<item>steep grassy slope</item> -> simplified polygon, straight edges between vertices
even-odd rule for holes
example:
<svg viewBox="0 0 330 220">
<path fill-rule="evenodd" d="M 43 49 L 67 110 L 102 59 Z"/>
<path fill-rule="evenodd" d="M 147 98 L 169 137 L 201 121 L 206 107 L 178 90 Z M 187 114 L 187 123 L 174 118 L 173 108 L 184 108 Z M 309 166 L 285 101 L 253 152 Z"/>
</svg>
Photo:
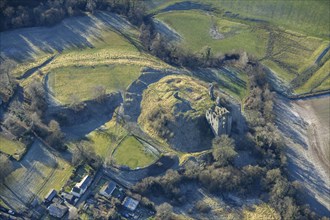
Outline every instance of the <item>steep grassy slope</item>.
<svg viewBox="0 0 330 220">
<path fill-rule="evenodd" d="M 257 206 L 254 206 L 254 210 L 250 210 L 246 209 L 243 211 L 244 219 L 245 220 L 260 220 L 264 219 L 271 220 L 277 220 L 281 219 L 278 213 L 272 208 L 268 205 L 264 204 L 261 204 Z"/>
<path fill-rule="evenodd" d="M 321 90 L 329 89 L 330 87 L 329 81 L 330 77 L 330 61 L 329 59 L 326 63 L 311 76 L 306 83 L 305 83 L 300 87 L 296 89 L 297 94 L 298 93 L 311 92 L 323 91 Z"/>
</svg>

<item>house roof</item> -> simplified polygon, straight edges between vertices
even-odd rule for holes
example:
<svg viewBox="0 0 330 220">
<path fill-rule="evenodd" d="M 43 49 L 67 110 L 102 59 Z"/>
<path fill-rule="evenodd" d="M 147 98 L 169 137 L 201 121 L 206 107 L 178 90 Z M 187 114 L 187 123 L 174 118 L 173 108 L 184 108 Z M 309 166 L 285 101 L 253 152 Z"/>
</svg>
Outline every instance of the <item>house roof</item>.
<svg viewBox="0 0 330 220">
<path fill-rule="evenodd" d="M 75 186 L 72 188 L 72 192 L 80 193 L 81 189 Z"/>
<path fill-rule="evenodd" d="M 132 211 L 134 211 L 137 207 L 139 203 L 140 202 L 130 197 L 126 197 L 123 202 L 123 206 Z"/>
<path fill-rule="evenodd" d="M 75 185 L 76 187 L 84 190 L 85 189 L 89 186 L 92 181 L 92 178 L 88 175 L 86 175 L 80 182 Z"/>
<path fill-rule="evenodd" d="M 106 195 L 111 195 L 115 189 L 116 187 L 116 183 L 112 181 L 110 181 L 110 182 L 102 187 L 101 192 L 108 194 Z"/>
<path fill-rule="evenodd" d="M 51 215 L 55 215 L 56 216 L 61 217 L 67 212 L 68 208 L 68 207 L 65 206 L 58 203 L 53 203 L 46 209 L 48 209 Z"/>
<path fill-rule="evenodd" d="M 74 197 L 72 194 L 71 194 L 67 194 L 63 197 L 67 200 L 71 200 L 70 201 L 75 198 Z"/>
<path fill-rule="evenodd" d="M 54 198 L 57 194 L 56 190 L 52 189 L 51 189 L 47 195 L 45 196 L 45 200 L 50 201 Z"/>
</svg>

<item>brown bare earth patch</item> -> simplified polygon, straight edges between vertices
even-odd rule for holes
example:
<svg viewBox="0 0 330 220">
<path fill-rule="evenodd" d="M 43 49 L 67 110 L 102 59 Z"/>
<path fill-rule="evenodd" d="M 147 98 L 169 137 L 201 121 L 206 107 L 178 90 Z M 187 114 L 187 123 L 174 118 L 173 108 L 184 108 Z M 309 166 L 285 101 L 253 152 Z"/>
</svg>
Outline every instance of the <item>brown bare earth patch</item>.
<svg viewBox="0 0 330 220">
<path fill-rule="evenodd" d="M 302 195 L 310 205 L 316 209 L 321 213 L 326 215 L 330 215 L 330 145 L 329 141 L 330 121 L 330 95 L 325 95 L 312 98 L 290 101 L 282 97 L 277 100 L 276 104 L 277 120 L 277 124 L 284 137 L 285 142 L 287 146 L 288 166 L 292 180 L 298 180 L 307 192 Z"/>
</svg>

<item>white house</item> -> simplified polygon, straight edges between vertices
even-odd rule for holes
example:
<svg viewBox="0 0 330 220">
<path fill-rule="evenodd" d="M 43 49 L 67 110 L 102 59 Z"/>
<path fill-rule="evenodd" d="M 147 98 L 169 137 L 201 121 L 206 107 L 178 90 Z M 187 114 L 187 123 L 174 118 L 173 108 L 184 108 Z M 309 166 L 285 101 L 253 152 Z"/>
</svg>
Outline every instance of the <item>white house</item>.
<svg viewBox="0 0 330 220">
<path fill-rule="evenodd" d="M 92 178 L 88 175 L 86 175 L 83 179 L 72 188 L 71 192 L 74 196 L 79 197 L 86 192 L 87 188 L 88 188 L 92 181 Z"/>
</svg>

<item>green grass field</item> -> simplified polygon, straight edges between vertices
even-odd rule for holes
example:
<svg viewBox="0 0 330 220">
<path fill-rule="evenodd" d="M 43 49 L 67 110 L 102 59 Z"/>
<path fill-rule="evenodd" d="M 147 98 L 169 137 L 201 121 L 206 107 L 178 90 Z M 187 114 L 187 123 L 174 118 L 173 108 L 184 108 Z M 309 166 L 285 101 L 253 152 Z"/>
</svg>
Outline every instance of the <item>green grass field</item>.
<svg viewBox="0 0 330 220">
<path fill-rule="evenodd" d="M 140 167 L 144 167 L 149 165 L 153 162 L 158 159 L 158 156 L 148 151 L 146 147 L 138 140 L 133 136 L 127 136 L 120 144 L 114 153 L 113 158 L 116 164 L 121 165 L 127 166 L 133 169 Z"/>
<path fill-rule="evenodd" d="M 73 168 L 67 162 L 60 158 L 56 158 L 43 146 L 39 143 L 35 142 L 31 147 L 27 153 L 20 162 L 14 162 L 14 169 L 5 180 L 5 185 L 1 185 L 0 189 L 2 197 L 16 209 L 21 209 L 24 204 L 29 204 L 35 196 L 41 201 L 42 201 L 45 195 L 52 189 L 60 190 L 65 184 L 69 178 L 73 170 Z"/>
<path fill-rule="evenodd" d="M 48 74 L 46 80 L 47 85 L 57 101 L 63 104 L 70 104 L 73 100 L 83 101 L 95 98 L 95 88 L 101 86 L 105 88 L 107 94 L 121 89 L 123 90 L 139 76 L 143 67 L 149 67 L 159 69 L 170 67 L 160 60 L 146 53 L 140 51 L 134 45 L 138 45 L 137 39 L 138 33 L 136 29 L 128 30 L 124 29 L 131 38 L 131 40 L 126 39 L 124 36 L 106 28 L 102 33 L 99 39 L 91 39 L 91 43 L 93 44 L 93 48 L 82 48 L 84 49 L 74 48 L 68 49 L 57 55 L 55 59 L 47 65 L 40 69 L 39 74 L 35 74 L 27 79 L 20 81 L 20 84 L 24 87 L 36 80 L 42 80 Z M 24 63 L 20 65 L 14 70 L 14 74 L 18 76 L 23 74 L 26 70 L 39 65 L 52 55 L 46 55 L 40 57 L 35 61 L 28 64 Z"/>
<path fill-rule="evenodd" d="M 260 19 L 271 23 L 272 24 L 296 31 L 305 33 L 312 36 L 320 36 L 329 39 L 330 32 L 327 19 L 330 15 L 330 11 L 327 1 L 320 0 L 310 1 L 295 1 L 275 0 L 271 1 L 267 0 L 250 1 L 240 0 L 216 0 L 218 1 L 210 0 L 191 0 L 191 2 L 195 2 L 203 4 L 208 4 L 220 11 L 228 11 L 234 14 L 238 14 L 240 18 Z M 148 5 L 151 12 L 156 12 L 167 7 L 168 6 L 178 2 L 183 2 L 187 0 L 148 0 Z"/>
<path fill-rule="evenodd" d="M 73 94 L 81 101 L 88 100 L 94 98 L 93 88 L 97 86 L 105 86 L 107 94 L 120 89 L 124 89 L 140 75 L 141 68 L 146 67 L 150 67 L 158 69 L 168 67 L 163 62 L 147 54 L 139 52 L 138 49 L 122 36 L 114 32 L 109 31 L 104 34 L 104 41 L 95 43 L 95 48 L 86 48 L 83 50 L 74 49 L 65 51 L 61 54 L 52 62 L 48 65 L 42 68 L 42 72 L 49 73 L 49 85 L 57 100 L 64 104 L 70 104 Z"/>
<path fill-rule="evenodd" d="M 296 74 L 292 73 L 291 73 L 283 68 L 273 61 L 269 60 L 264 60 L 263 59 L 262 64 L 268 67 L 272 72 L 276 73 L 277 76 L 286 82 L 290 82 L 292 80 L 296 77 Z"/>
<path fill-rule="evenodd" d="M 140 71 L 141 67 L 136 65 L 99 65 L 95 68 L 91 67 L 78 67 L 74 68 L 70 67 L 56 68 L 58 69 L 53 70 L 49 76 L 49 82 L 53 92 L 58 100 L 63 103 L 69 104 L 73 96 L 77 97 L 81 101 L 89 100 L 95 98 L 95 88 L 98 86 L 103 86 L 106 90 L 107 94 L 115 91 L 127 89 L 125 88 L 140 75 Z"/>
<path fill-rule="evenodd" d="M 299 74 L 303 73 L 313 65 L 317 59 L 329 45 L 329 27 L 325 17 L 329 17 L 330 13 L 329 7 L 325 7 L 325 3 L 321 1 L 305 2 L 297 2 L 292 1 L 288 2 L 282 0 L 268 1 L 261 0 L 256 4 L 257 1 L 241 1 L 237 0 L 231 1 L 205 1 L 195 0 L 191 2 L 207 4 L 217 9 L 225 9 L 233 13 L 239 13 L 234 17 L 227 15 L 219 10 L 213 13 L 209 13 L 198 10 L 174 10 L 158 13 L 163 9 L 178 2 L 184 2 L 181 0 L 172 0 L 164 1 L 150 0 L 152 3 L 150 7 L 151 12 L 156 13 L 155 18 L 167 24 L 183 37 L 182 46 L 195 52 L 199 52 L 206 46 L 210 46 L 214 54 L 219 52 L 223 53 L 241 50 L 246 51 L 257 58 L 262 59 L 262 63 L 272 70 L 276 75 L 289 85 Z M 328 79 L 326 79 L 318 85 L 324 70 L 316 70 L 315 75 L 310 79 L 300 88 L 295 88 L 299 93 L 324 89 L 329 89 L 328 84 Z M 213 39 L 209 33 L 211 26 L 216 26 L 217 30 L 223 35 L 224 39 L 218 40 Z M 246 18 L 261 19 L 271 23 L 267 24 L 252 21 Z M 327 59 L 328 55 L 325 55 L 323 61 Z M 310 13 L 310 17 L 305 16 Z M 270 15 L 265 12 L 272 13 Z"/>
<path fill-rule="evenodd" d="M 23 143 L 22 143 L 18 141 L 14 141 L 7 138 L 1 135 L 0 136 L 0 152 L 2 152 L 11 155 L 16 159 L 19 159 L 23 153 L 24 153 L 26 149 Z"/>
<path fill-rule="evenodd" d="M 305 70 L 305 69 L 314 64 L 318 56 L 319 56 L 329 43 L 319 38 L 309 37 L 305 35 L 294 33 L 287 31 L 275 31 L 273 37 L 273 41 L 272 50 L 270 55 L 272 60 L 274 60 L 280 63 L 290 71 L 288 72 L 299 74 Z"/>
<path fill-rule="evenodd" d="M 104 160 L 108 159 L 110 156 L 112 152 L 117 145 L 128 133 L 120 124 L 116 124 L 115 118 L 113 118 L 113 119 L 105 124 L 101 130 L 96 130 L 87 135 L 87 136 L 89 140 L 92 144 L 97 155 L 98 155 Z"/>
<path fill-rule="evenodd" d="M 157 14 L 156 18 L 167 24 L 171 27 L 183 37 L 183 41 L 182 43 L 184 47 L 196 52 L 200 51 L 204 46 L 210 46 L 214 54 L 231 52 L 234 50 L 243 50 L 254 55 L 259 58 L 264 57 L 268 34 L 264 31 L 260 29 L 256 30 L 252 30 L 249 26 L 235 22 L 209 15 L 203 12 L 194 10 L 189 11 L 176 11 Z M 209 33 L 213 23 L 212 22 L 216 23 L 219 32 L 223 34 L 225 38 L 221 40 L 213 39 Z"/>
<path fill-rule="evenodd" d="M 308 81 L 300 87 L 298 87 L 295 91 L 296 93 L 315 92 L 324 90 L 330 88 L 330 60 L 329 60 L 317 71 L 316 71 Z"/>
<path fill-rule="evenodd" d="M 265 20 L 278 26 L 282 26 L 289 29 L 305 33 L 314 36 L 319 36 L 328 38 L 330 33 L 328 21 L 330 14 L 329 6 L 327 1 L 320 0 L 308 1 L 296 1 L 274 0 L 273 1 L 265 0 L 252 1 L 236 0 L 230 1 L 222 0 L 216 1 L 208 0 L 199 2 L 210 3 L 217 8 L 229 10 L 234 13 L 238 13 L 242 16 L 246 17 Z"/>
</svg>

